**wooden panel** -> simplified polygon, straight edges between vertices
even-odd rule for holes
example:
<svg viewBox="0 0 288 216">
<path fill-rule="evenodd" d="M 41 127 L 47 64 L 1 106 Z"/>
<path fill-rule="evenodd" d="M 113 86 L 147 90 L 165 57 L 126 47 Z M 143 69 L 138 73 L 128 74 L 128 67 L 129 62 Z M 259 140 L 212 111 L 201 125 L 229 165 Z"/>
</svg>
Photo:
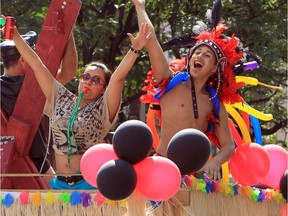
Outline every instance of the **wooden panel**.
<svg viewBox="0 0 288 216">
<path fill-rule="evenodd" d="M 7 117 L 2 108 L 2 106 L 0 110 L 1 114 L 1 127 L 0 125 L 1 129 L 1 134 L 0 136 L 7 136 L 6 130 L 8 122 L 8 121 Z"/>
<path fill-rule="evenodd" d="M 0 141 L 0 153 L 1 169 L 1 173 L 7 173 L 8 171 L 8 167 L 10 167 L 10 165 L 12 158 L 12 154 L 9 154 L 9 152 L 14 152 L 15 144 L 14 140 L 15 141 L 13 136 L 1 136 Z M 0 188 L 9 188 L 11 185 L 8 179 L 8 178 L 1 177 L 0 180 Z"/>
<path fill-rule="evenodd" d="M 6 131 L 8 136 L 13 136 L 15 139 L 15 149 L 18 153 L 20 155 L 27 155 L 29 154 L 29 150 L 25 145 L 25 141 L 29 139 L 31 128 L 32 127 L 31 123 L 27 122 L 22 121 L 24 120 L 18 119 L 17 119 L 13 116 L 12 115 L 9 119 L 7 127 L 7 131 Z"/>
<path fill-rule="evenodd" d="M 37 188 L 38 189 L 48 189 L 41 177 L 30 176 L 28 175 L 24 177 L 23 176 L 19 177 L 9 177 L 9 182 L 13 185 L 13 189 L 33 189 Z M 37 173 L 37 170 L 34 165 L 29 156 L 21 156 L 16 154 L 14 154 L 14 158 L 12 159 L 11 168 L 10 170 L 13 171 L 13 175 L 15 173 L 21 173 L 19 174 L 28 173 Z"/>
<path fill-rule="evenodd" d="M 38 41 L 36 45 L 36 51 L 43 62 L 53 75 L 55 76 L 59 67 L 62 58 L 71 32 L 77 18 L 81 6 L 81 2 L 77 0 L 67 0 L 63 1 L 57 0 L 52 0 L 45 20 L 42 27 Z M 12 115 L 32 124 L 32 126 L 29 138 L 25 143 L 26 148 L 30 149 L 31 144 L 33 140 L 40 122 L 45 102 L 45 98 L 42 91 L 39 86 L 31 68 L 28 67 L 23 84 L 14 109 Z M 64 2 L 66 2 L 66 5 L 63 10 Z M 58 27 L 62 25 L 62 29 Z"/>
</svg>

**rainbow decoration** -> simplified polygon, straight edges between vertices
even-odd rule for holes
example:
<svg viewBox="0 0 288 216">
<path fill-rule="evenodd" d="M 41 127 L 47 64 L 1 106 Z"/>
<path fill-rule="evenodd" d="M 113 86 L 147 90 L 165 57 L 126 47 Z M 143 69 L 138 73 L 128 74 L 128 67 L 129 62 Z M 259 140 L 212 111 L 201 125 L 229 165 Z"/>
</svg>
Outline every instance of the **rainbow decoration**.
<svg viewBox="0 0 288 216">
<path fill-rule="evenodd" d="M 214 215 L 239 215 L 260 215 L 264 216 L 277 215 L 282 216 L 287 215 L 287 204 L 279 191 L 272 189 L 262 189 L 250 187 L 246 187 L 235 184 L 228 184 L 224 182 L 212 182 L 201 179 L 191 178 L 191 187 L 182 187 L 176 195 L 170 199 L 164 201 L 158 206 L 153 208 L 151 201 L 139 196 L 136 192 L 123 200 L 113 201 L 105 198 L 97 191 L 35 191 L 7 192 L 1 191 L 0 200 L 0 215 L 43 215 L 48 216 L 67 215 L 93 215 L 97 216 L 110 215 L 135 215 L 140 216 L 144 215 L 153 216 L 168 215 L 172 216 L 177 215 L 186 216 L 195 215 L 199 216 Z"/>
<path fill-rule="evenodd" d="M 191 188 L 198 191 L 205 193 L 222 193 L 226 196 L 232 196 L 230 197 L 241 195 L 250 199 L 253 201 L 258 202 L 262 202 L 266 200 L 273 200 L 279 203 L 280 202 L 285 202 L 285 200 L 279 190 L 275 190 L 270 188 L 266 189 L 261 189 L 256 187 L 242 186 L 238 184 L 228 183 L 226 183 L 223 181 L 216 182 L 208 181 L 204 179 L 198 179 L 192 176 L 191 181 Z"/>
<path fill-rule="evenodd" d="M 60 202 L 64 205 L 81 206 L 85 208 L 89 206 L 94 205 L 100 207 L 104 204 L 112 205 L 119 204 L 123 207 L 126 207 L 126 200 L 117 201 L 113 201 L 105 198 L 100 192 L 96 190 L 92 190 L 88 192 L 74 191 L 69 191 L 61 192 L 51 190 L 46 192 L 41 191 L 31 192 L 27 191 L 17 192 L 9 192 L 1 191 L 0 200 L 1 208 L 9 208 L 17 203 L 22 206 L 26 206 L 31 205 L 36 207 L 39 206 L 52 206 L 56 203 Z M 279 190 L 271 189 L 262 189 L 254 187 L 244 186 L 237 184 L 230 183 L 226 183 L 223 181 L 213 182 L 208 180 L 200 179 L 196 178 L 192 176 L 188 181 L 189 187 L 182 187 L 181 189 L 188 190 L 186 189 L 195 190 L 204 193 L 221 193 L 225 196 L 233 197 L 240 196 L 246 197 L 252 201 L 257 202 L 261 202 L 269 200 L 275 201 L 278 203 L 286 203 L 285 199 Z"/>
</svg>

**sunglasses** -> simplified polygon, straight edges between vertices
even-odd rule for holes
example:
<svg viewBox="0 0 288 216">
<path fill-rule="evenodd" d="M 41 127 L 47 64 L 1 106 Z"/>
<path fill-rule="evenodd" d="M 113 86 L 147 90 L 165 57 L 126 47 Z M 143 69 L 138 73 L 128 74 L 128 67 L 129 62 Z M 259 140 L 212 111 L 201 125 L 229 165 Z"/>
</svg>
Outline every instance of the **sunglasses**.
<svg viewBox="0 0 288 216">
<path fill-rule="evenodd" d="M 95 85 L 100 84 L 105 85 L 105 82 L 102 80 L 101 79 L 99 76 L 95 75 L 91 77 L 92 76 L 88 73 L 85 73 L 81 75 L 81 79 L 85 81 L 91 80 L 92 84 Z"/>
</svg>

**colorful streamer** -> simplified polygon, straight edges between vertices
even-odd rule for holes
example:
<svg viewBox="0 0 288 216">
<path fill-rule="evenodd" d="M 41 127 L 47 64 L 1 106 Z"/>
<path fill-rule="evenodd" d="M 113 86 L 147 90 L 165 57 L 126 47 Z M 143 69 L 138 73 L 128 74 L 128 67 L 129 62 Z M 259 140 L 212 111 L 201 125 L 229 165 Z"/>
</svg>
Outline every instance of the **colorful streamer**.
<svg viewBox="0 0 288 216">
<path fill-rule="evenodd" d="M 236 146 L 238 146 L 244 143 L 243 139 L 242 138 L 238 132 L 235 125 L 231 119 L 228 119 L 229 127 L 232 134 L 232 136 L 234 140 L 234 141 L 236 144 Z"/>
<path fill-rule="evenodd" d="M 256 61 L 252 61 L 252 62 L 243 63 L 244 67 L 245 65 L 244 71 L 251 70 L 252 70 L 259 67 L 259 65 Z M 234 70 L 235 72 L 240 65 L 241 67 L 241 64 L 236 65 L 234 66 Z"/>
<path fill-rule="evenodd" d="M 248 130 L 244 121 L 238 112 L 230 105 L 227 105 L 226 103 L 225 107 L 227 111 L 233 118 L 236 122 L 241 132 L 243 137 L 243 141 L 246 143 L 251 143 L 251 138 Z"/>
<path fill-rule="evenodd" d="M 229 176 L 229 167 L 228 162 L 224 162 L 226 163 L 222 164 L 222 181 L 227 184 L 228 184 L 230 180 L 228 179 L 230 179 Z"/>
<path fill-rule="evenodd" d="M 273 119 L 273 118 L 272 114 L 266 114 L 255 109 L 243 103 L 236 103 L 232 105 L 234 107 L 251 115 L 252 115 L 257 118 L 264 121 L 269 121 Z"/>
<path fill-rule="evenodd" d="M 249 114 L 243 111 L 242 110 L 241 115 L 245 123 L 248 130 L 250 129 L 250 121 Z"/>
<path fill-rule="evenodd" d="M 261 145 L 263 145 L 262 138 L 262 134 L 260 125 L 259 120 L 255 117 L 251 115 L 249 115 L 251 123 L 252 123 L 254 133 L 255 137 L 255 142 Z"/>
<path fill-rule="evenodd" d="M 157 112 L 149 107 L 148 111 L 147 116 L 146 122 L 148 126 L 151 130 L 153 137 L 153 147 L 156 151 L 157 150 L 159 143 L 159 138 L 155 124 L 155 112 Z"/>
<path fill-rule="evenodd" d="M 236 76 L 236 82 L 244 82 L 245 84 L 254 85 L 252 86 L 261 85 L 265 87 L 273 89 L 281 90 L 284 88 L 277 86 L 275 86 L 263 83 L 258 81 L 256 78 L 243 76 Z"/>
</svg>

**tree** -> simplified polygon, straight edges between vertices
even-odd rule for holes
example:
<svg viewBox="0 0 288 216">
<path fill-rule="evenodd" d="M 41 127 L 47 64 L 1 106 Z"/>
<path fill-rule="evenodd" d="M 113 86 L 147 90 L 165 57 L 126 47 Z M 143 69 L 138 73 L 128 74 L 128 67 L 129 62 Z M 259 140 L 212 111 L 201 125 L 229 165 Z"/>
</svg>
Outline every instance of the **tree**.
<svg viewBox="0 0 288 216">
<path fill-rule="evenodd" d="M 260 0 L 256 1 L 246 0 L 222 0 L 223 5 L 222 14 L 222 21 L 231 27 L 226 33 L 231 35 L 234 31 L 248 49 L 260 59 L 263 67 L 252 71 L 248 71 L 241 75 L 255 77 L 261 82 L 277 86 L 282 86 L 285 90 L 281 91 L 261 86 L 246 86 L 240 90 L 248 104 L 260 111 L 273 114 L 274 119 L 268 122 L 261 121 L 262 135 L 271 135 L 281 129 L 287 130 L 287 13 L 287 0 Z M 135 33 L 138 29 L 134 5 L 128 0 L 84 0 L 74 31 L 78 50 L 80 67 L 79 74 L 81 73 L 83 66 L 92 60 L 101 60 L 113 69 L 117 66 L 129 48 L 128 32 Z M 191 32 L 191 28 L 197 20 L 205 20 L 205 13 L 212 5 L 212 0 L 176 0 L 172 1 L 164 0 L 159 1 L 153 0 L 147 0 L 147 10 L 155 27 L 160 42 L 170 57 L 179 57 L 186 54 L 188 50 L 182 49 L 178 50 L 164 45 L 169 39 Z M 34 30 L 39 33 L 42 24 L 50 1 L 46 0 L 23 1 L 9 0 L 2 0 L 2 13 L 6 15 L 12 15 L 16 17 L 20 31 Z M 127 106 L 133 102 L 138 101 L 146 74 L 150 69 L 149 59 L 147 55 L 142 55 L 138 60 L 127 78 L 124 89 L 123 106 Z M 77 78 L 70 85 L 71 90 L 76 91 Z"/>
</svg>

